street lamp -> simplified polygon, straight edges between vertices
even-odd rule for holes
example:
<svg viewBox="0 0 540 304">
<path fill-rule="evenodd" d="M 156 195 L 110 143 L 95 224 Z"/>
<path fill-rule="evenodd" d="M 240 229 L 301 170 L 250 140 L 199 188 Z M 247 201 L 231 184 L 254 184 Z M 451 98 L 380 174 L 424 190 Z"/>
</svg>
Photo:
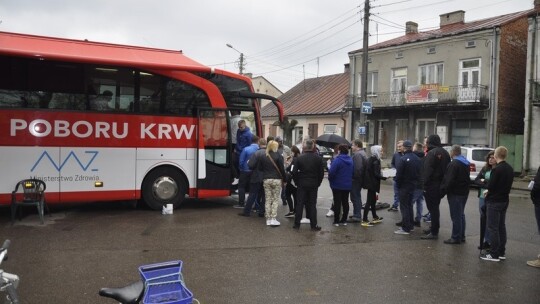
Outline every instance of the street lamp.
<svg viewBox="0 0 540 304">
<path fill-rule="evenodd" d="M 243 53 L 234 48 L 231 44 L 226 44 L 226 46 L 236 51 L 240 54 L 239 69 L 239 74 L 243 75 L 244 65 L 244 57 Z"/>
</svg>

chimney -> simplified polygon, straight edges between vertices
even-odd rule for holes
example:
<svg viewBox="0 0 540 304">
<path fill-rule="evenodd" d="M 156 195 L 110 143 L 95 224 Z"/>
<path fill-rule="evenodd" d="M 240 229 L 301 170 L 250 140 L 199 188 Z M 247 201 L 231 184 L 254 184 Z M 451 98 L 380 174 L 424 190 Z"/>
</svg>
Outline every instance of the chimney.
<svg viewBox="0 0 540 304">
<path fill-rule="evenodd" d="M 406 22 L 406 34 L 417 34 L 418 32 L 418 24 L 414 22 L 410 21 Z"/>
<path fill-rule="evenodd" d="M 441 29 L 444 26 L 457 23 L 464 23 L 465 15 L 465 11 L 461 10 L 457 11 L 439 15 L 440 16 L 440 25 Z"/>
<path fill-rule="evenodd" d="M 347 63 L 345 64 L 344 65 L 344 73 L 348 73 L 350 70 L 350 65 L 351 64 Z"/>
</svg>

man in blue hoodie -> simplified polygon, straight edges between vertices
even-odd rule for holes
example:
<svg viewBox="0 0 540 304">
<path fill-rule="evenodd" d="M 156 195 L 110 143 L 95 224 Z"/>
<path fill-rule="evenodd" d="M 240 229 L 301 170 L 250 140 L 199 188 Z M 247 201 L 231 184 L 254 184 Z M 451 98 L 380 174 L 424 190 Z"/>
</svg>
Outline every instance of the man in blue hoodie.
<svg viewBox="0 0 540 304">
<path fill-rule="evenodd" d="M 465 215 L 464 211 L 469 192 L 470 177 L 469 174 L 469 161 L 461 155 L 461 146 L 457 145 L 453 145 L 450 153 L 452 160 L 448 166 L 441 185 L 441 196 L 447 195 L 452 223 L 452 235 L 450 239 L 444 241 L 445 244 L 459 244 L 465 241 Z"/>
</svg>

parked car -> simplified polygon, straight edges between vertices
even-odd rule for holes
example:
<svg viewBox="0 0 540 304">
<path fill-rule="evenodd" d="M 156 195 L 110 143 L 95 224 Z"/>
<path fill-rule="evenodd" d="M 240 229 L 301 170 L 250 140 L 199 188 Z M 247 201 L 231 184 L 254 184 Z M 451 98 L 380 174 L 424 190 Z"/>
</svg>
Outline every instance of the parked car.
<svg viewBox="0 0 540 304">
<path fill-rule="evenodd" d="M 325 164 L 329 161 L 327 160 L 331 160 L 333 157 L 334 152 L 333 149 L 318 145 L 317 144 L 317 148 L 325 163 Z M 327 170 L 327 168 L 325 165 L 325 170 Z"/>
<path fill-rule="evenodd" d="M 484 166 L 486 164 L 485 160 L 486 156 L 489 152 L 494 150 L 493 148 L 477 146 L 461 146 L 461 153 L 470 163 L 469 168 L 470 174 L 470 178 L 471 182 L 474 181 L 478 174 Z M 451 146 L 443 146 L 450 154 Z"/>
</svg>

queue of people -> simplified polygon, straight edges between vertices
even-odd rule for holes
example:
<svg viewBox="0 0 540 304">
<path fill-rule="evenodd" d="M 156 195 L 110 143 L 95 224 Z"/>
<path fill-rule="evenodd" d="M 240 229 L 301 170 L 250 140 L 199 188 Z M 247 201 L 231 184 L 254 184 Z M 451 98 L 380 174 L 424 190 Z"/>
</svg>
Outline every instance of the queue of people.
<svg viewBox="0 0 540 304">
<path fill-rule="evenodd" d="M 328 165 L 328 177 L 333 197 L 333 226 L 345 226 L 349 222 L 359 222 L 362 227 L 372 227 L 384 219 L 377 214 L 376 205 L 381 180 L 386 180 L 381 171 L 382 146 L 376 145 L 372 146 L 368 157 L 360 140 L 355 140 L 352 145 L 337 145 L 333 161 L 327 165 L 319 154 L 314 140 L 303 140 L 301 152 L 297 145 L 290 148 L 290 155 L 284 155 L 282 142 L 269 138 L 265 140 L 252 135 L 251 145 L 244 148 L 240 154 L 240 187 L 249 189 L 249 196 L 243 207 L 242 216 L 250 216 L 252 208 L 257 208 L 260 217 L 265 217 L 267 226 L 279 226 L 277 211 L 283 196 L 289 209 L 285 217 L 294 217 L 293 229 L 299 229 L 303 219 L 304 210 L 312 231 L 321 231 L 317 221 L 317 192 L 324 178 L 324 168 Z M 409 235 L 415 228 L 420 226 L 424 198 L 431 217 L 431 225 L 420 238 L 426 240 L 437 240 L 440 228 L 440 202 L 443 197 L 447 196 L 452 225 L 451 236 L 443 242 L 450 245 L 463 244 L 466 240 L 465 235 L 466 223 L 465 208 L 469 194 L 469 162 L 461 154 L 461 146 L 453 145 L 449 152 L 443 148 L 439 135 L 430 135 L 426 140 L 426 146 L 406 140 L 398 141 L 398 150 L 394 155 L 396 170 L 394 185 L 398 203 L 396 209 L 401 212 L 401 220 L 397 224 L 396 234 Z M 509 203 L 509 194 L 513 181 L 513 168 L 505 161 L 509 151 L 501 145 L 486 156 L 486 165 L 480 172 L 474 183 L 479 186 L 478 203 L 481 222 L 481 238 L 479 247 L 482 260 L 497 262 L 506 259 L 506 213 Z M 537 173 L 531 193 L 540 234 L 540 178 Z M 361 199 L 361 189 L 367 189 L 367 200 L 364 208 Z M 538 259 L 526 262 L 531 266 L 540 267 L 540 254 Z M 353 205 L 353 215 L 349 217 L 349 202 Z M 417 204 L 415 217 L 413 205 Z M 369 212 L 373 217 L 369 221 Z"/>
</svg>

